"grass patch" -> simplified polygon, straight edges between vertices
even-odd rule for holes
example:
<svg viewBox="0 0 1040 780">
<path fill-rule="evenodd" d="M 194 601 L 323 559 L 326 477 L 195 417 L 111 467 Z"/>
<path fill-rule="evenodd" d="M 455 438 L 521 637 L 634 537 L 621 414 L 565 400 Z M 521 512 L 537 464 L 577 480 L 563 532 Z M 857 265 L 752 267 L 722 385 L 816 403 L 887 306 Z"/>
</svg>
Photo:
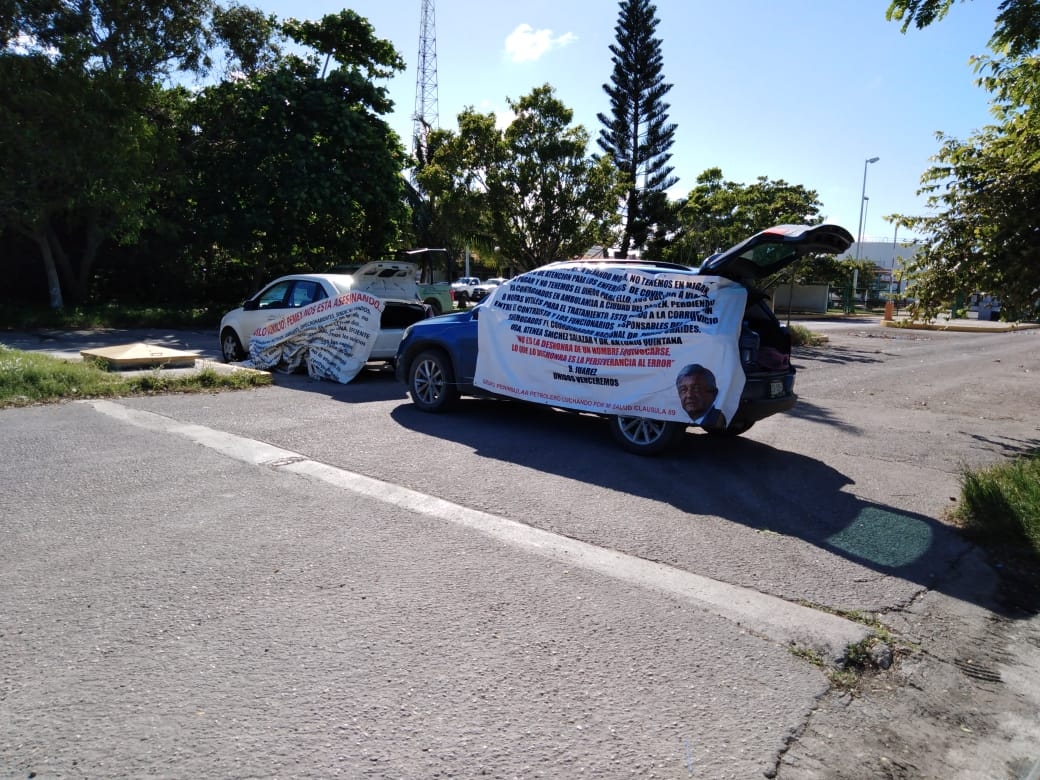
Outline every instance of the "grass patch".
<svg viewBox="0 0 1040 780">
<path fill-rule="evenodd" d="M 17 330 L 30 330 L 40 328 L 72 330 L 106 328 L 161 328 L 216 329 L 222 314 L 234 306 L 217 305 L 199 308 L 184 307 L 178 308 L 111 304 L 105 305 L 67 307 L 60 309 L 6 305 L 0 305 L 0 327 Z"/>
<path fill-rule="evenodd" d="M 239 371 L 227 373 L 206 369 L 188 374 L 175 375 L 159 369 L 144 374 L 126 375 L 107 371 L 103 365 L 92 361 L 74 362 L 47 355 L 16 350 L 0 345 L 0 408 L 24 406 L 74 399 L 115 397 L 167 393 L 188 393 L 243 389 L 271 385 L 271 376 L 257 372 Z"/>
<path fill-rule="evenodd" d="M 976 472 L 965 468 L 961 476 L 961 499 L 951 518 L 960 525 L 967 535 L 982 546 L 1004 550 L 1026 550 L 1035 559 L 1040 557 L 1040 449 L 1025 455 Z"/>
<path fill-rule="evenodd" d="M 807 346 L 811 347 L 820 346 L 828 341 L 826 336 L 811 330 L 807 327 L 797 323 L 793 323 L 788 326 L 788 330 L 794 347 L 803 347 Z"/>
<path fill-rule="evenodd" d="M 828 607 L 801 599 L 799 605 L 842 617 L 869 627 L 872 633 L 861 641 L 846 647 L 845 654 L 839 666 L 830 666 L 813 650 L 793 646 L 788 648 L 792 655 L 807 661 L 820 668 L 827 677 L 833 689 L 855 696 L 859 696 L 864 678 L 890 668 L 898 659 L 920 651 L 920 644 L 904 641 L 882 623 L 877 615 L 856 610 L 845 610 Z"/>
</svg>

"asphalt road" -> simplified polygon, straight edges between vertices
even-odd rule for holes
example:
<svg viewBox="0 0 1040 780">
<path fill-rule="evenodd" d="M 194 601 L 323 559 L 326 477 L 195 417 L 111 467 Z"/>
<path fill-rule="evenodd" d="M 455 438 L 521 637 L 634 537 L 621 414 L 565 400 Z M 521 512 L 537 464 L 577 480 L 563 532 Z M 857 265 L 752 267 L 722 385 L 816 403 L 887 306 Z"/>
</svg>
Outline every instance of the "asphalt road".
<svg viewBox="0 0 1040 780">
<path fill-rule="evenodd" d="M 859 325 L 831 332 L 832 344 L 798 355 L 800 406 L 731 442 L 691 433 L 675 455 L 647 460 L 620 454 L 600 420 L 508 403 L 472 400 L 451 416 L 428 416 L 414 410 L 388 371 L 369 370 L 348 386 L 279 375 L 274 388 L 228 394 L 127 399 L 0 411 L 2 549 L 0 553 L 0 775 L 7 777 L 520 777 L 799 777 L 798 765 L 785 764 L 830 684 L 804 650 L 826 657 L 842 636 L 862 636 L 863 627 L 835 613 L 906 614 L 933 594 L 970 607 L 989 608 L 995 581 L 959 576 L 975 553 L 940 519 L 958 490 L 959 471 L 1039 446 L 1040 330 L 1001 334 L 906 333 Z M 126 335 L 175 348 L 217 350 L 213 334 Z"/>
</svg>

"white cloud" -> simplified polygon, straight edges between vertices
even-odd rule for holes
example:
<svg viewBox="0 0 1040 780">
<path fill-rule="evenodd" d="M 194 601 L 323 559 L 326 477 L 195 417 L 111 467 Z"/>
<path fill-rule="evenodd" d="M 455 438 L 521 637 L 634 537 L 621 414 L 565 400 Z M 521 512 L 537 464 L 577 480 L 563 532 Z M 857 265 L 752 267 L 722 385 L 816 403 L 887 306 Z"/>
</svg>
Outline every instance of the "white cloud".
<svg viewBox="0 0 1040 780">
<path fill-rule="evenodd" d="M 510 35 L 506 37 L 505 46 L 506 52 L 511 60 L 515 62 L 535 61 L 539 59 L 551 49 L 569 45 L 578 39 L 573 33 L 566 33 L 556 37 L 550 29 L 535 30 L 531 25 L 524 23 L 517 26 Z"/>
<path fill-rule="evenodd" d="M 479 105 L 479 110 L 485 113 L 495 113 L 495 127 L 500 131 L 506 129 L 516 118 L 516 114 L 510 109 L 494 105 L 490 101 L 486 100 Z"/>
<path fill-rule="evenodd" d="M 510 126 L 517 117 L 516 113 L 507 109 L 496 113 L 496 121 L 495 126 L 499 131 L 503 131 Z"/>
</svg>

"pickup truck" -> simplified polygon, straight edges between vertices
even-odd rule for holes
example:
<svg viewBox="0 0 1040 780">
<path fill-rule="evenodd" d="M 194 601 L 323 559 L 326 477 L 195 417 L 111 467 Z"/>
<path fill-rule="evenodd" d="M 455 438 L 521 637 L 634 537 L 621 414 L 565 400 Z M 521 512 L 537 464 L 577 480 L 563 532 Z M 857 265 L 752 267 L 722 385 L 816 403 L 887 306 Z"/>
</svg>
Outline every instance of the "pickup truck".
<svg viewBox="0 0 1040 780">
<path fill-rule="evenodd" d="M 417 286 L 419 298 L 432 309 L 434 316 L 453 311 L 455 307 L 455 293 L 451 285 L 447 282 L 423 283 L 419 282 Z"/>
<path fill-rule="evenodd" d="M 451 286 L 456 301 L 463 305 L 469 302 L 477 302 L 481 300 L 485 297 L 487 291 L 482 288 L 481 280 L 476 277 L 462 277 L 457 280 Z"/>
<path fill-rule="evenodd" d="M 475 300 L 482 300 L 493 292 L 496 288 L 507 280 L 502 277 L 495 277 L 487 279 L 476 288 L 472 297 Z"/>
</svg>

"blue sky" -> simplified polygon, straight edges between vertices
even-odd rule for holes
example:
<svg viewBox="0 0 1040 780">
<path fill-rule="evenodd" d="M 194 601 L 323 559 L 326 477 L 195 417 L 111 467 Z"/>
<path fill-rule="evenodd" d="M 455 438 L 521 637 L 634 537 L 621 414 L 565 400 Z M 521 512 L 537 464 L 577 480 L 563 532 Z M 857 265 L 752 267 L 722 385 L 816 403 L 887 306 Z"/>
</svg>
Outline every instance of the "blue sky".
<svg viewBox="0 0 1040 780">
<path fill-rule="evenodd" d="M 665 81 L 671 84 L 669 118 L 677 127 L 671 161 L 680 180 L 672 195 L 686 194 L 706 168 L 719 167 L 727 180 L 748 184 L 763 176 L 817 190 L 827 219 L 857 233 L 866 158 L 880 157 L 867 171 L 864 240 L 894 239 L 893 226 L 882 218 L 891 213 L 924 213 L 924 199 L 916 194 L 922 173 L 939 147 L 936 130 L 961 139 L 990 121 L 987 93 L 976 87 L 968 56 L 984 53 L 996 13 L 996 0 L 956 3 L 947 18 L 927 29 L 901 33 L 899 23 L 885 21 L 886 0 L 656 0 Z M 605 0 L 435 0 L 439 126 L 455 130 L 457 114 L 466 107 L 505 116 L 507 103 L 548 82 L 590 134 L 593 152 L 600 128 L 597 113 L 610 111 L 604 87 L 613 71 L 608 45 L 614 43 L 619 4 Z M 422 0 L 356 0 L 348 5 L 332 0 L 252 0 L 263 10 L 278 16 L 314 19 L 349 8 L 371 21 L 377 36 L 393 42 L 409 69 L 385 83 L 396 106 L 389 121 L 409 146 L 415 100 Z"/>
</svg>

